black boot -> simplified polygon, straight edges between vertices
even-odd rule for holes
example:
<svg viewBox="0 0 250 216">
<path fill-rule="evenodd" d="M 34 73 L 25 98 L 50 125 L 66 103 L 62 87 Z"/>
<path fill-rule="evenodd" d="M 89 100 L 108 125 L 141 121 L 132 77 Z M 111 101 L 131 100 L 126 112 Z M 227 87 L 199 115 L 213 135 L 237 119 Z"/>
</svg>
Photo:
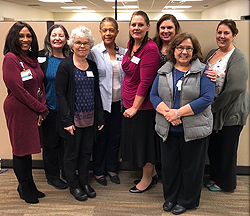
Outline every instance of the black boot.
<svg viewBox="0 0 250 216">
<path fill-rule="evenodd" d="M 23 199 L 28 203 L 30 203 L 35 204 L 39 202 L 38 198 L 34 196 L 34 195 L 31 191 L 31 190 L 27 181 L 25 182 L 20 182 L 19 186 L 18 186 L 17 190 L 19 194 L 21 199 Z"/>
<path fill-rule="evenodd" d="M 42 198 L 45 197 L 45 194 L 37 189 L 37 188 L 34 182 L 33 177 L 29 178 L 28 181 L 29 187 L 34 196 L 38 198 Z"/>
</svg>

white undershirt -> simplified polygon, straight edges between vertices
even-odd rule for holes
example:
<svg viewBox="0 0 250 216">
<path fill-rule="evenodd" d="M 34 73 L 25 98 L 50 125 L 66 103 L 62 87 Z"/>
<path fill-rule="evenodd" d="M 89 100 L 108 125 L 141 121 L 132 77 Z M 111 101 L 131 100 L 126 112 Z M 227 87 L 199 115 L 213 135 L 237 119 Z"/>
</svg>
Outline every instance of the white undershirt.
<svg viewBox="0 0 250 216">
<path fill-rule="evenodd" d="M 120 77 L 119 68 L 119 64 L 117 60 L 111 60 L 112 64 L 113 75 L 112 80 L 112 102 L 115 102 L 121 100 L 121 86 Z"/>
</svg>

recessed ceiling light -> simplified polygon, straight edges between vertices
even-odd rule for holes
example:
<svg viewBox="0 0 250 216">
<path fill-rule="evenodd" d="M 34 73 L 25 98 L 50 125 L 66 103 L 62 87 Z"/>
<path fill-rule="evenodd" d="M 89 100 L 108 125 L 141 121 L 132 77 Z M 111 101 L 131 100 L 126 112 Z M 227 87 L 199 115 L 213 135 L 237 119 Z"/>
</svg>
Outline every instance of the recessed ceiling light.
<svg viewBox="0 0 250 216">
<path fill-rule="evenodd" d="M 127 9 L 125 8 L 134 9 L 132 8 L 136 9 L 139 7 L 137 6 L 117 6 L 118 9 Z M 115 8 L 115 6 L 111 7 L 114 8 Z"/>
<path fill-rule="evenodd" d="M 93 10 L 73 10 L 73 12 L 80 13 L 94 13 L 97 11 Z"/>
<path fill-rule="evenodd" d="M 181 9 L 186 8 L 190 8 L 193 6 L 166 6 L 163 8 L 170 9 L 176 9 L 174 8 Z"/>
<path fill-rule="evenodd" d="M 163 13 L 180 13 L 186 11 L 184 10 L 162 10 Z"/>
<path fill-rule="evenodd" d="M 88 7 L 84 6 L 63 6 L 60 8 L 65 9 L 80 9 L 78 10 L 82 9 L 86 9 Z"/>
<path fill-rule="evenodd" d="M 57 3 L 69 3 L 74 1 L 71 0 L 39 0 L 40 2 L 44 2 Z"/>
</svg>

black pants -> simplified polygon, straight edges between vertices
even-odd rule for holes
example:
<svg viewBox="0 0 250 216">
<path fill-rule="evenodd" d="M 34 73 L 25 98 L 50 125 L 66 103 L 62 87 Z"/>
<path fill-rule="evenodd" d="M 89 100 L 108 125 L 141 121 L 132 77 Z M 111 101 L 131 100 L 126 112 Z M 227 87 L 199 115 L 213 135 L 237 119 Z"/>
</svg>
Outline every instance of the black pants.
<svg viewBox="0 0 250 216">
<path fill-rule="evenodd" d="M 104 111 L 105 123 L 105 124 L 104 128 L 100 131 L 99 132 L 98 137 L 98 141 L 94 144 L 93 153 L 94 174 L 100 176 L 100 175 L 104 175 L 106 171 L 112 172 L 116 172 L 118 163 L 118 157 L 120 144 L 121 132 L 121 122 L 122 114 L 120 105 L 120 101 L 112 103 L 111 109 L 111 113 Z"/>
<path fill-rule="evenodd" d="M 44 168 L 46 176 L 47 179 L 51 181 L 55 180 L 60 178 L 60 166 L 62 170 L 62 175 L 64 171 L 63 166 L 64 141 L 64 139 L 60 136 L 58 132 L 56 132 L 56 124 L 57 112 L 50 110 L 50 111 L 47 117 L 43 122 L 42 124 L 43 130 L 43 154 Z"/>
<path fill-rule="evenodd" d="M 237 157 L 237 153 L 239 138 L 241 132 L 244 126 L 238 125 L 233 126 L 224 126 L 219 132 L 213 131 L 210 137 L 208 152 L 209 159 L 210 163 L 210 176 L 211 180 L 215 181 L 217 185 L 226 191 L 233 191 L 236 187 L 236 173 Z"/>
<path fill-rule="evenodd" d="M 69 133 L 67 140 L 65 143 L 64 150 L 64 166 L 65 174 L 68 185 L 72 188 L 78 188 L 82 185 L 87 185 L 88 183 L 88 168 L 91 155 L 91 153 L 93 146 L 94 128 L 92 125 L 91 127 L 81 128 L 76 127 L 76 129 L 73 136 Z M 77 172 L 78 169 L 78 174 Z"/>
<path fill-rule="evenodd" d="M 32 178 L 32 159 L 31 155 L 22 156 L 22 157 L 14 155 L 13 156 L 13 169 L 19 183 L 26 182 L 27 180 Z"/>
<path fill-rule="evenodd" d="M 161 139 L 161 152 L 162 172 L 162 176 L 164 197 L 166 201 L 176 202 L 178 204 L 190 209 L 197 207 L 199 204 L 203 179 L 208 142 L 208 137 L 196 140 L 185 142 L 183 132 L 177 133 L 170 132 L 167 139 L 164 143 Z"/>
</svg>

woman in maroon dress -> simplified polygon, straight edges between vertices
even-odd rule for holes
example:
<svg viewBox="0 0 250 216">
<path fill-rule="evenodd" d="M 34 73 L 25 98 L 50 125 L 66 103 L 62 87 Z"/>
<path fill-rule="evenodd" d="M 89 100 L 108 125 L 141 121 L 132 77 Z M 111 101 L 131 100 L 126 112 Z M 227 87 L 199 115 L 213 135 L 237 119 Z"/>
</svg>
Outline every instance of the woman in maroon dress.
<svg viewBox="0 0 250 216">
<path fill-rule="evenodd" d="M 20 196 L 23 199 L 28 203 L 37 203 L 39 202 L 38 198 L 43 198 L 45 194 L 37 190 L 36 186 L 33 180 L 32 171 L 32 159 L 31 154 L 39 153 L 41 152 L 40 125 L 48 113 L 45 103 L 45 98 L 43 80 L 43 73 L 37 60 L 38 52 L 38 45 L 36 36 L 33 30 L 29 24 L 21 22 L 16 22 L 10 29 L 6 38 L 4 49 L 3 73 L 3 77 L 8 93 L 3 105 L 13 153 L 13 168 L 19 184 L 17 190 Z"/>
</svg>

